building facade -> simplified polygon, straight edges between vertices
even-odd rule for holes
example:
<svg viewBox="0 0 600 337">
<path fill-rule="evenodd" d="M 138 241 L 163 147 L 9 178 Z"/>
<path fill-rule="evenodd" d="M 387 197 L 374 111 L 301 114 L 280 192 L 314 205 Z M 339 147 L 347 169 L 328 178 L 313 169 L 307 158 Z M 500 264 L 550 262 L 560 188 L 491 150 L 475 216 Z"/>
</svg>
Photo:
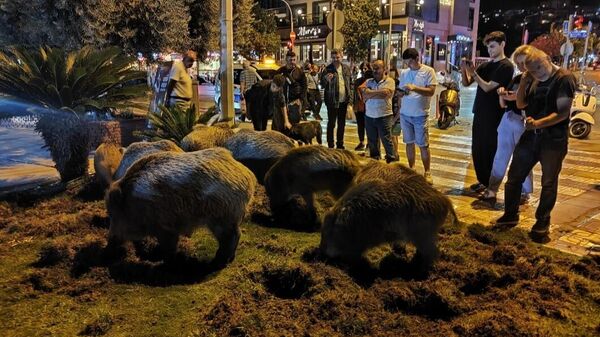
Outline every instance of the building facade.
<svg viewBox="0 0 600 337">
<path fill-rule="evenodd" d="M 377 7 L 381 14 L 378 34 L 371 40 L 369 60 L 391 58 L 392 64 L 401 67 L 401 52 L 408 48 L 417 48 L 422 56 L 422 62 L 442 71 L 450 64 L 458 65 L 462 56 L 474 60 L 477 37 L 477 29 L 479 17 L 479 0 L 373 0 L 373 5 Z M 319 64 L 329 62 L 329 52 L 326 46 L 326 37 L 331 32 L 326 23 L 326 19 L 332 8 L 332 1 L 288 0 L 291 9 L 296 37 L 293 48 L 299 59 L 300 63 L 308 61 Z M 281 39 L 281 48 L 278 57 L 282 59 L 291 46 L 290 39 L 290 16 L 288 7 L 280 0 L 260 0 L 261 6 L 274 12 L 277 17 L 278 29 Z M 388 52 L 389 39 L 391 35 L 391 50 Z"/>
</svg>

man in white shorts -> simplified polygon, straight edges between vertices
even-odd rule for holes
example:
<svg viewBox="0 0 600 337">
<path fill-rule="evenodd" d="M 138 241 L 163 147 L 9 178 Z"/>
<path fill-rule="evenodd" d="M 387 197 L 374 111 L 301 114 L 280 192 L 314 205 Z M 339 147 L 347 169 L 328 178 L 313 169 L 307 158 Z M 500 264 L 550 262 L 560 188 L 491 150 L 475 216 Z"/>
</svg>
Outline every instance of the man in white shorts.
<svg viewBox="0 0 600 337">
<path fill-rule="evenodd" d="M 417 50 L 413 48 L 409 48 L 402 53 L 403 61 L 409 68 L 401 70 L 399 86 L 401 91 L 400 98 L 400 120 L 403 137 L 403 141 L 406 145 L 406 151 L 409 167 L 414 169 L 415 163 L 415 144 L 419 146 L 424 169 L 424 176 L 428 183 L 433 184 L 430 169 L 429 135 L 428 128 L 428 117 L 430 110 L 431 97 L 434 95 L 437 82 L 436 75 L 434 69 L 419 62 L 419 54 Z"/>
</svg>

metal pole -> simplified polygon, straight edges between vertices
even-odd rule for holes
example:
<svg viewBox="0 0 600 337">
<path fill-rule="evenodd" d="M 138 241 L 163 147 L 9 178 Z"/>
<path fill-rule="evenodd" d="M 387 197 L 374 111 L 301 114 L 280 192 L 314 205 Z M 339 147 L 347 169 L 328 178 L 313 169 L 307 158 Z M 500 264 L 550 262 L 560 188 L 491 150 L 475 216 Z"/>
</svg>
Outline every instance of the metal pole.
<svg viewBox="0 0 600 337">
<path fill-rule="evenodd" d="M 294 32 L 293 19 L 293 13 L 291 8 L 289 4 L 286 0 L 281 0 L 287 7 L 290 13 L 290 32 Z M 291 41 L 291 46 L 293 49 L 294 45 L 294 41 Z"/>
<path fill-rule="evenodd" d="M 592 27 L 592 22 L 591 19 L 588 23 L 587 33 L 585 41 L 583 57 L 583 63 L 581 69 L 581 74 L 582 76 L 580 77 L 583 81 L 583 77 L 586 68 L 587 54 L 588 47 L 589 37 L 591 33 Z"/>
<path fill-rule="evenodd" d="M 570 39 L 569 34 L 570 36 L 571 27 L 573 23 L 573 15 L 570 15 L 569 17 L 569 21 L 568 28 L 566 36 L 566 45 L 567 47 L 570 43 Z M 568 69 L 568 65 L 569 55 L 571 54 L 567 54 L 565 53 L 562 67 L 565 69 Z"/>
<path fill-rule="evenodd" d="M 392 68 L 391 65 L 392 60 L 391 57 L 391 52 L 392 26 L 393 8 L 393 4 L 394 0 L 390 0 L 389 9 L 390 7 L 389 14 L 389 23 L 388 40 L 387 61 L 388 71 Z"/>
<path fill-rule="evenodd" d="M 221 64 L 220 68 L 221 84 L 221 119 L 230 123 L 231 126 L 234 122 L 235 114 L 234 108 L 233 75 L 233 27 L 232 23 L 233 19 L 232 11 L 233 9 L 232 0 L 221 0 L 221 6 L 222 10 L 221 15 Z"/>
<path fill-rule="evenodd" d="M 336 49 L 336 34 L 337 30 L 336 9 L 336 1 L 332 1 L 331 3 L 332 13 L 332 45 L 333 49 Z"/>
</svg>

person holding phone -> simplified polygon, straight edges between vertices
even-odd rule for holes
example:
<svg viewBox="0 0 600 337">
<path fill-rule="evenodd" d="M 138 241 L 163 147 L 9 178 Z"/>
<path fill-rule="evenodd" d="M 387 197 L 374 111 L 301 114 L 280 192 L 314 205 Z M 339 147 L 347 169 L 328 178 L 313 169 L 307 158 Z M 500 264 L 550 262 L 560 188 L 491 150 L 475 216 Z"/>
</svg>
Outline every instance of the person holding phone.
<svg viewBox="0 0 600 337">
<path fill-rule="evenodd" d="M 468 86 L 475 82 L 478 86 L 473 107 L 472 142 L 472 159 L 477 178 L 477 182 L 471 185 L 470 189 L 475 192 L 482 192 L 486 189 L 489 182 L 497 146 L 497 130 L 505 110 L 500 106 L 498 94 L 496 89 L 500 87 L 507 87 L 514 74 L 514 67 L 512 63 L 505 55 L 504 50 L 506 42 L 505 34 L 500 31 L 494 31 L 485 36 L 484 41 L 491 60 L 482 64 L 475 69 L 472 63 L 465 60 L 461 60 L 462 85 Z"/>
<path fill-rule="evenodd" d="M 493 207 L 496 202 L 496 195 L 504 177 L 515 148 L 525 129 L 524 119 L 525 114 L 523 110 L 518 109 L 516 102 L 516 94 L 522 77 L 522 73 L 513 78 L 507 87 L 499 87 L 497 90 L 500 106 L 506 109 L 498 128 L 497 149 L 494 159 L 488 187 L 479 199 L 483 201 L 488 202 Z M 526 71 L 524 62 L 527 55 L 535 48 L 528 45 L 522 45 L 516 49 L 512 55 L 512 59 L 521 73 Z M 533 190 L 533 175 L 531 170 L 523 184 L 521 195 L 520 203 L 523 204 L 529 200 L 529 196 Z M 530 87 L 525 89 L 529 91 Z"/>
</svg>

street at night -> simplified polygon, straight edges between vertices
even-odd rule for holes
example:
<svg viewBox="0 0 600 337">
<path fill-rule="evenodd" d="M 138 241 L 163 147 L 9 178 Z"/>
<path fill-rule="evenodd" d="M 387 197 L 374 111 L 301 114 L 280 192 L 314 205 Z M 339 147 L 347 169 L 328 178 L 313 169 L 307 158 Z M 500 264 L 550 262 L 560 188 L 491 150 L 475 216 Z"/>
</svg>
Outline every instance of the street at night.
<svg viewBox="0 0 600 337">
<path fill-rule="evenodd" d="M 487 337 L 598 336 L 600 332 L 600 28 L 598 1 L 368 0 L 246 0 L 48 1 L 0 0 L 0 336 L 391 336 Z"/>
</svg>

